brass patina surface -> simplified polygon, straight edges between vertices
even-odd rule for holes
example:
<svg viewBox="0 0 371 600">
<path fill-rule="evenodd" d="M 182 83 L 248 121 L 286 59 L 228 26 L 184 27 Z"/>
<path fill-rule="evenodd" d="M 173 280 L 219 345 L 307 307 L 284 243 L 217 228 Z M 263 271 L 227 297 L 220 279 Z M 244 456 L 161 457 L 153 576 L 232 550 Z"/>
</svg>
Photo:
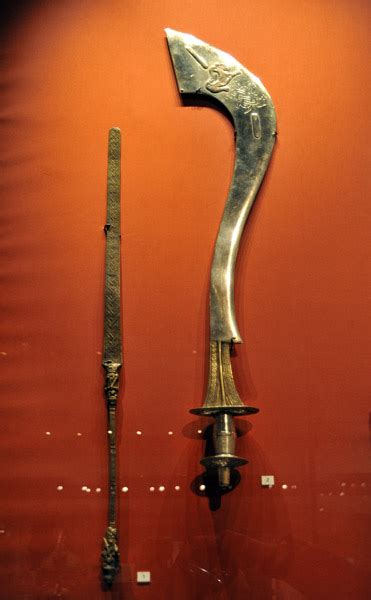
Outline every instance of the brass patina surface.
<svg viewBox="0 0 371 600">
<path fill-rule="evenodd" d="M 208 390 L 203 407 L 190 411 L 197 414 L 212 415 L 216 418 L 213 433 L 215 456 L 205 458 L 201 461 L 204 466 L 218 469 L 219 485 L 229 487 L 231 468 L 248 462 L 233 455 L 236 435 L 232 415 L 251 414 L 259 409 L 244 406 L 235 387 L 230 359 L 231 344 L 243 342 L 236 321 L 234 303 L 234 273 L 237 254 L 243 229 L 269 163 L 276 136 L 276 122 L 274 106 L 270 97 L 260 80 L 229 54 L 211 46 L 191 35 L 166 29 L 168 44 L 180 93 L 198 98 L 208 98 L 211 105 L 218 103 L 224 107 L 232 118 L 235 130 L 236 149 L 234 171 L 215 246 L 210 279 L 210 361 Z"/>
<path fill-rule="evenodd" d="M 104 229 L 106 236 L 105 281 L 105 302 L 103 367 L 105 371 L 105 382 L 104 391 L 107 404 L 108 418 L 109 470 L 109 490 L 108 525 L 103 539 L 102 562 L 102 575 L 105 583 L 111 587 L 115 576 L 120 567 L 120 561 L 118 545 L 116 498 L 117 494 L 116 469 L 116 408 L 119 389 L 119 377 L 122 364 L 121 313 L 120 276 L 120 194 L 121 132 L 117 127 L 109 130 L 107 189 L 107 219 Z"/>
</svg>

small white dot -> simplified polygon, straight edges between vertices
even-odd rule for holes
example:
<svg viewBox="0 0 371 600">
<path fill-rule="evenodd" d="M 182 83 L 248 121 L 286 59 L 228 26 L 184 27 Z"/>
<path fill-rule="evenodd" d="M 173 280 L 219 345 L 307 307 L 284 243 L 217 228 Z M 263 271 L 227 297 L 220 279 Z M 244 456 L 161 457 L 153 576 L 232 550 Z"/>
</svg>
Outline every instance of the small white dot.
<svg viewBox="0 0 371 600">
<path fill-rule="evenodd" d="M 193 352 L 192 350 L 193 354 L 197 354 L 197 350 L 193 350 Z"/>
<path fill-rule="evenodd" d="M 113 433 L 112 430 L 107 430 L 108 435 L 111 435 Z"/>
<path fill-rule="evenodd" d="M 100 351 L 96 351 L 96 354 L 100 356 L 101 354 L 102 356 L 102 352 Z"/>
<path fill-rule="evenodd" d="M 282 489 L 287 490 L 288 489 L 288 485 L 286 484 L 282 484 Z"/>
<path fill-rule="evenodd" d="M 155 491 L 155 487 L 153 486 L 152 486 L 149 488 L 150 492 L 154 492 Z"/>
<path fill-rule="evenodd" d="M 86 491 L 87 487 L 87 485 L 86 487 L 85 485 L 81 487 L 82 492 L 83 491 Z"/>
<path fill-rule="evenodd" d="M 170 436 L 174 435 L 173 434 L 173 431 L 169 431 L 168 434 Z"/>
<path fill-rule="evenodd" d="M 128 488 L 129 487 L 125 486 L 123 487 L 122 488 L 122 492 L 127 493 L 128 492 Z"/>
<path fill-rule="evenodd" d="M 101 491 L 101 488 L 99 487 L 97 487 L 95 491 L 98 493 L 102 492 Z"/>
<path fill-rule="evenodd" d="M 197 431 L 198 434 L 202 434 L 202 430 L 200 429 L 198 430 Z"/>
<path fill-rule="evenodd" d="M 79 431 L 77 434 L 78 437 L 81 437 L 82 435 L 81 431 L 80 433 Z"/>
<path fill-rule="evenodd" d="M 7 356 L 7 352 L 3 351 L 2 352 L 1 350 L 0 355 L 5 356 Z"/>
<path fill-rule="evenodd" d="M 57 488 L 58 492 L 59 491 L 63 490 L 63 486 L 62 485 L 58 485 Z"/>
<path fill-rule="evenodd" d="M 180 489 L 180 486 L 178 485 L 177 485 L 173 488 L 177 491 L 181 490 Z"/>
<path fill-rule="evenodd" d="M 203 484 L 202 483 L 199 487 L 200 492 L 201 491 L 204 491 L 206 488 L 207 487 Z"/>
<path fill-rule="evenodd" d="M 346 485 L 346 482 L 342 482 L 341 485 L 343 487 L 347 486 Z"/>
<path fill-rule="evenodd" d="M 345 492 L 339 492 L 341 493 L 338 495 L 343 496 L 345 495 Z"/>
<path fill-rule="evenodd" d="M 142 432 L 138 430 L 137 432 L 136 430 L 136 435 L 140 436 L 141 434 L 142 436 Z"/>
<path fill-rule="evenodd" d="M 46 431 L 45 433 L 48 437 L 49 435 L 50 437 L 51 433 L 50 431 Z"/>
<path fill-rule="evenodd" d="M 5 534 L 5 530 L 4 529 L 0 529 L 0 534 Z"/>
<path fill-rule="evenodd" d="M 88 493 L 92 492 L 91 491 L 91 488 L 87 487 L 85 491 Z"/>
<path fill-rule="evenodd" d="M 158 486 L 160 487 L 158 488 L 160 492 L 166 491 L 165 490 L 165 486 L 161 485 L 162 486 Z"/>
</svg>

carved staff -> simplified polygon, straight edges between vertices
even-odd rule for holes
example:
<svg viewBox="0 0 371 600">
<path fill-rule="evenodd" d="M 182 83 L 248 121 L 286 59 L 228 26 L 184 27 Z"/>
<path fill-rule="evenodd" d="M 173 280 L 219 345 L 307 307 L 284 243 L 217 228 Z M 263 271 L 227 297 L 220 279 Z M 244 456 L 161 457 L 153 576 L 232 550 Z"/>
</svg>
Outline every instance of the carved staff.
<svg viewBox="0 0 371 600">
<path fill-rule="evenodd" d="M 205 43 L 191 35 L 166 29 L 168 43 L 180 94 L 204 96 L 223 105 L 231 115 L 235 127 L 236 151 L 234 172 L 215 246 L 211 272 L 210 291 L 210 360 L 208 388 L 203 407 L 190 410 L 195 414 L 215 417 L 213 436 L 215 455 L 203 458 L 201 462 L 205 467 L 217 469 L 219 485 L 227 488 L 230 484 L 230 469 L 248 463 L 234 454 L 236 433 L 232 416 L 256 413 L 259 409 L 243 405 L 234 383 L 230 357 L 232 344 L 243 343 L 235 320 L 234 299 L 234 269 L 241 236 L 248 216 L 268 165 L 275 141 L 276 131 L 275 111 L 271 98 L 259 79 L 231 56 Z"/>
<path fill-rule="evenodd" d="M 105 385 L 104 389 L 108 414 L 109 473 L 109 490 L 108 525 L 103 540 L 102 563 L 102 574 L 104 582 L 111 587 L 114 578 L 120 566 L 119 561 L 116 502 L 117 491 L 116 474 L 116 408 L 119 389 L 119 377 L 122 364 L 121 315 L 120 276 L 120 171 L 121 149 L 121 133 L 119 128 L 112 128 L 109 132 L 108 161 L 107 188 L 107 219 L 104 229 L 106 236 L 105 281 L 104 351 L 102 364 L 105 371 Z"/>
</svg>

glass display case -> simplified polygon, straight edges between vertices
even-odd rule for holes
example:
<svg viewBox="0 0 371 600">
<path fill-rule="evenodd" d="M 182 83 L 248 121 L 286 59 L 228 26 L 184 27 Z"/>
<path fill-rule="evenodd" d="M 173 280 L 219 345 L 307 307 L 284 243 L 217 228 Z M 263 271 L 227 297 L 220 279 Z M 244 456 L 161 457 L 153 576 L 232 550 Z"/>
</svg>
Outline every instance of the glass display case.
<svg viewBox="0 0 371 600">
<path fill-rule="evenodd" d="M 93 0 L 62 3 L 14 3 L 8 13 L 3 44 L 1 256 L 2 313 L 0 359 L 2 366 L 1 498 L 0 505 L 1 598 L 11 600 L 132 598 L 158 600 L 237 600 L 368 599 L 370 592 L 370 416 L 369 231 L 367 88 L 367 3 L 351 0 L 338 3 L 256 2 L 126 2 Z M 235 305 L 243 344 L 236 346 L 232 362 L 237 389 L 244 404 L 260 407 L 257 415 L 235 417 L 237 454 L 249 462 L 232 476 L 231 488 L 222 488 L 206 476 L 200 462 L 210 441 L 211 418 L 188 412 L 203 403 L 208 381 L 210 264 L 235 160 L 234 130 L 226 115 L 207 106 L 197 107 L 179 97 L 163 28 L 187 31 L 234 56 L 265 83 L 277 112 L 278 136 L 272 159 L 242 238 L 236 269 Z M 123 361 L 117 420 L 118 527 L 121 568 L 111 588 L 102 585 L 100 557 L 108 503 L 107 424 L 102 371 L 107 154 L 107 133 L 115 125 L 122 131 L 121 236 L 121 298 Z"/>
</svg>

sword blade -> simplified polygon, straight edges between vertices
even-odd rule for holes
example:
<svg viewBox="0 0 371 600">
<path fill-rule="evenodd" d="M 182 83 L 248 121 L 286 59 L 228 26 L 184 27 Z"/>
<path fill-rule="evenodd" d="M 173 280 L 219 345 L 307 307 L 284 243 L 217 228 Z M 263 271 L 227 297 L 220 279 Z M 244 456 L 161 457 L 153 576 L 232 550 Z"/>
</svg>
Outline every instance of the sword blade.
<svg viewBox="0 0 371 600">
<path fill-rule="evenodd" d="M 204 96 L 214 103 L 222 104 L 231 116 L 235 127 L 236 149 L 234 172 L 215 247 L 211 273 L 210 292 L 210 318 L 211 340 L 216 342 L 241 343 L 242 339 L 236 322 L 234 302 L 234 270 L 241 237 L 248 216 L 268 166 L 274 145 L 276 132 L 276 119 L 274 106 L 269 94 L 259 79 L 248 70 L 232 56 L 204 42 L 189 34 L 166 29 L 169 48 L 180 93 L 192 95 L 197 99 Z"/>
</svg>

